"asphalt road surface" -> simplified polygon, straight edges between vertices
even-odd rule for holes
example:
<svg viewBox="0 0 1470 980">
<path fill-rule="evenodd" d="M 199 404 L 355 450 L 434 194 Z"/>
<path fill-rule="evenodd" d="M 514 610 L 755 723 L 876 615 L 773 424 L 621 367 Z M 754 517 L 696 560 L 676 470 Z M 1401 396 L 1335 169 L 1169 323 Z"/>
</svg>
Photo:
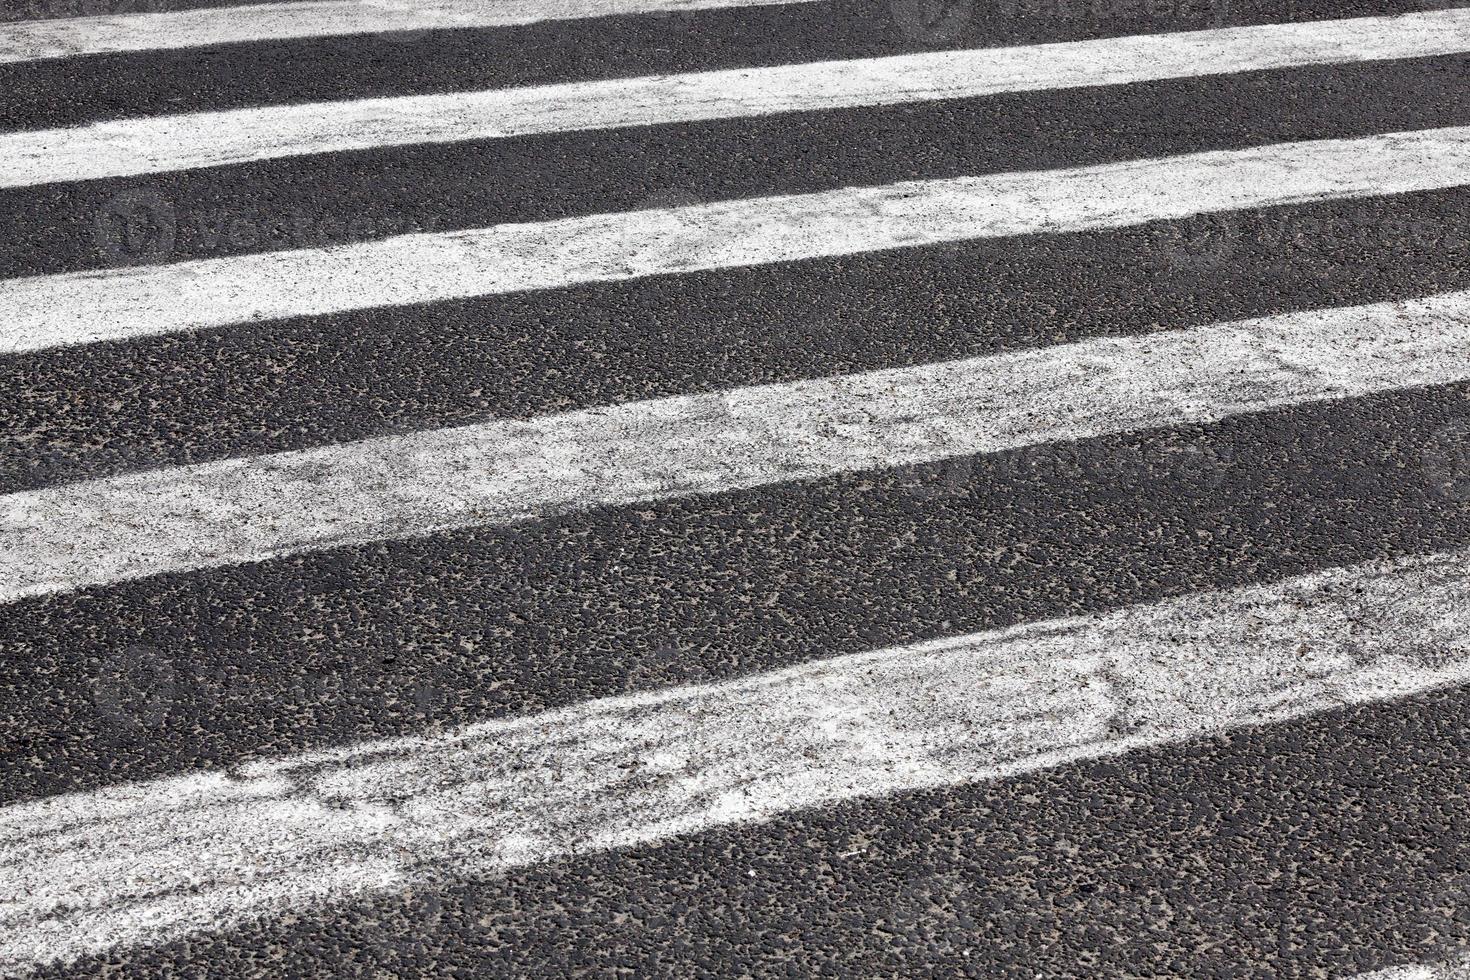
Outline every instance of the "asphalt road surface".
<svg viewBox="0 0 1470 980">
<path fill-rule="evenodd" d="M 0 42 L 0 971 L 23 977 L 1351 977 L 1381 980 L 1470 976 L 1470 319 L 1470 6 L 1381 0 L 7 0 Z"/>
</svg>

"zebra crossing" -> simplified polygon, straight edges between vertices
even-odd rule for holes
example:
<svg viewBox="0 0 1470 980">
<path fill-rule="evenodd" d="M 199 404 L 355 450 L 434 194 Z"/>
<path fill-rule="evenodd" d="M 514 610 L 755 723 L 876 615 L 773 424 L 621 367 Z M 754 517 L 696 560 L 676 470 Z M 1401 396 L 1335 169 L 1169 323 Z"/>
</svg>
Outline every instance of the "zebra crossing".
<svg viewBox="0 0 1470 980">
<path fill-rule="evenodd" d="M 0 536 L 13 560 L 0 584 L 0 597 L 9 600 L 167 572 L 255 561 L 297 552 L 487 524 L 510 524 L 549 513 L 724 491 L 1065 441 L 1408 387 L 1470 381 L 1470 293 L 1450 293 L 1414 302 L 1314 311 L 1237 324 L 1041 348 L 1023 353 L 598 408 L 516 422 L 498 422 L 127 475 L 12 495 Z"/>
<path fill-rule="evenodd" d="M 1415 15 L 1282 27 L 1275 25 L 1015 48 L 941 52 L 874 59 L 780 66 L 537 87 L 301 105 L 116 121 L 54 131 L 12 133 L 0 138 L 0 187 L 208 167 L 277 157 L 591 129 L 662 124 L 982 96 L 999 92 L 1075 88 L 1296 66 L 1464 53 L 1470 46 L 1470 17 L 1455 9 Z"/>
<path fill-rule="evenodd" d="M 598 701 L 553 713 L 324 753 L 25 805 L 8 810 L 1 825 L 25 898 L 4 954 L 11 963 L 95 952 L 122 941 L 162 941 L 259 912 L 309 907 L 315 899 L 357 894 L 415 874 L 426 859 L 466 870 L 493 870 L 593 849 L 623 847 L 863 795 L 973 781 L 1243 725 L 1470 681 L 1470 656 L 1446 657 L 1436 639 L 1463 636 L 1470 596 L 1461 552 L 1384 567 L 1344 570 L 1222 596 L 1206 595 L 1083 621 L 1050 622 L 843 658 L 717 685 Z"/>
<path fill-rule="evenodd" d="M 306 0 L 285 4 L 259 3 L 169 11 L 166 0 L 145 0 L 119 13 L 100 13 L 78 19 L 76 23 L 39 19 L 13 23 L 0 30 L 0 63 L 133 51 L 147 51 L 298 38 L 502 26 L 585 17 L 698 10 L 718 6 L 755 5 L 776 0 L 742 0 L 737 4 L 722 0 L 600 0 L 596 2 L 525 0 L 491 4 L 482 0 L 436 0 L 418 5 L 386 0 Z"/>
<path fill-rule="evenodd" d="M 1470 899 L 1460 823 L 1470 532 L 1470 211 L 1470 8 L 1245 3 L 1190 15 L 849 2 L 279 0 L 0 23 L 0 76 L 17 94 L 0 127 L 0 207 L 15 215 L 16 241 L 1 270 L 0 612 L 6 755 L 0 779 L 0 963 L 13 974 L 286 975 L 352 968 L 381 975 L 665 974 L 1339 976 L 1458 968 Z M 338 232 L 317 243 L 259 234 L 265 223 L 331 220 Z M 187 237 L 201 214 L 220 231 Z"/>
<path fill-rule="evenodd" d="M 929 182 L 566 219 L 540 224 L 500 225 L 481 230 L 400 236 L 345 248 L 311 249 L 5 281 L 4 296 L 15 313 L 6 352 L 144 336 L 155 333 L 422 303 L 717 268 L 796 261 L 971 239 L 1097 228 L 1289 201 L 1443 189 L 1470 181 L 1470 126 L 1369 138 L 1284 145 L 1143 163 Z M 529 265 L 531 255 L 557 257 Z"/>
</svg>

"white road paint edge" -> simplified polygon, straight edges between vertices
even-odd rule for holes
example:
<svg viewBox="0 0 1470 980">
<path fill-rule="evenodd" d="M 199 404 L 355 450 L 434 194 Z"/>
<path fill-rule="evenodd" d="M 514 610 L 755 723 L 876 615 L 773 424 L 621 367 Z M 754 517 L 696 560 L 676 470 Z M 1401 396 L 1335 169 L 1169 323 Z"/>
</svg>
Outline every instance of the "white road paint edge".
<svg viewBox="0 0 1470 980">
<path fill-rule="evenodd" d="M 90 55 L 359 34 L 512 26 L 544 21 L 810 2 L 814 0 L 314 0 L 296 2 L 25 21 L 0 24 L 0 64 Z"/>
<path fill-rule="evenodd" d="M 1457 958 L 1440 962 L 1403 966 L 1357 975 L 1350 980 L 1470 980 L 1470 958 Z"/>
<path fill-rule="evenodd" d="M 947 243 L 981 238 L 1102 229 L 1256 207 L 1447 188 L 1470 184 L 1470 127 L 1454 127 L 1347 139 L 1298 142 L 1087 167 L 963 177 L 588 216 L 469 230 L 405 235 L 366 243 L 0 281 L 0 355 L 258 321 L 445 301 L 478 296 Z"/>
<path fill-rule="evenodd" d="M 630 847 L 855 799 L 981 781 L 1470 682 L 1470 554 L 1461 551 L 1323 572 L 1270 584 L 837 658 L 729 682 L 592 701 L 565 710 L 244 766 L 14 805 L 0 813 L 0 964 L 13 969 L 225 928 L 253 917 L 314 910 L 327 903 L 606 849 Z"/>
<path fill-rule="evenodd" d="M 890 57 L 454 93 L 281 106 L 101 122 L 86 126 L 0 135 L 0 188 L 181 170 L 287 156 L 554 132 L 636 126 L 981 96 L 996 93 L 1117 84 L 1308 65 L 1434 56 L 1470 51 L 1470 8 L 1393 16 L 1242 27 L 1014 47 L 925 53 Z"/>
<path fill-rule="evenodd" d="M 1204 422 L 1285 405 L 1470 380 L 1470 291 L 1410 301 L 1321 310 L 1116 339 L 1098 339 L 995 356 L 602 407 L 520 421 L 502 421 L 123 475 L 0 496 L 0 603 L 158 574 L 264 560 L 294 553 L 466 527 L 509 524 L 546 514 L 725 491 L 1149 428 Z"/>
</svg>

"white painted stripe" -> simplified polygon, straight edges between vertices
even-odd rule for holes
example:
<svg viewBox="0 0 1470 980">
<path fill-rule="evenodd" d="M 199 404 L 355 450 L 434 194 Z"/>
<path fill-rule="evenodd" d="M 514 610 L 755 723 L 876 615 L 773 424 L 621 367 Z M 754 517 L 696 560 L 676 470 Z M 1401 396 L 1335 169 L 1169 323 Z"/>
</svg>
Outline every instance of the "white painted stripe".
<svg viewBox="0 0 1470 980">
<path fill-rule="evenodd" d="M 450 142 L 552 132 L 634 126 L 976 96 L 993 93 L 1115 84 L 1315 64 L 1432 56 L 1470 51 L 1470 8 L 1398 16 L 1246 27 L 994 49 L 984 49 L 507 89 L 284 106 L 111 121 L 80 127 L 0 135 L 0 186 L 19 186 L 206 167 L 259 159 L 408 144 Z"/>
<path fill-rule="evenodd" d="M 563 20 L 648 13 L 809 2 L 813 0 L 308 0 L 210 9 L 132 13 L 0 24 L 0 64 L 88 55 L 353 34 L 511 26 L 549 20 Z"/>
<path fill-rule="evenodd" d="M 1470 126 L 1304 142 L 1079 168 L 954 178 L 583 217 L 452 232 L 413 234 L 343 247 L 308 249 L 0 281 L 0 354 L 265 320 L 459 299 L 467 297 L 918 246 L 970 239 L 1116 227 L 1197 214 L 1324 199 L 1357 197 L 1453 187 L 1470 183 Z"/>
<path fill-rule="evenodd" d="M 1460 958 L 1437 963 L 1409 965 L 1358 975 L 1351 980 L 1470 980 L 1470 959 Z"/>
<path fill-rule="evenodd" d="M 14 968 L 226 927 L 251 916 L 298 910 L 421 881 L 476 875 L 573 854 L 637 845 L 861 797 L 975 782 L 1470 681 L 1470 554 L 1461 552 L 1317 573 L 1289 581 L 839 658 L 731 682 L 595 701 L 560 711 L 264 763 L 16 805 L 0 814 L 0 964 Z"/>
<path fill-rule="evenodd" d="M 0 496 L 0 602 L 161 573 L 246 562 L 358 542 L 420 535 L 443 529 L 510 523 L 549 513 L 723 491 L 1147 428 L 1201 422 L 1278 406 L 1470 379 L 1470 291 L 1407 302 L 1324 310 L 1118 339 L 1100 339 L 997 356 L 591 409 L 524 421 L 502 421 L 114 477 Z"/>
</svg>

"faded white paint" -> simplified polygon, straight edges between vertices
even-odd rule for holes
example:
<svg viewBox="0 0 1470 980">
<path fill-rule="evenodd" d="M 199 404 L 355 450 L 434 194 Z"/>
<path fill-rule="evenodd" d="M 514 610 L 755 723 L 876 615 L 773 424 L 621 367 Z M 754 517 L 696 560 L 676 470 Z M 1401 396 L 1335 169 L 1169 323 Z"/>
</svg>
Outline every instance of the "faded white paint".
<svg viewBox="0 0 1470 980">
<path fill-rule="evenodd" d="M 1470 8 L 1405 15 L 1243 27 L 1004 48 L 937 52 L 877 58 L 415 96 L 389 97 L 107 121 L 84 126 L 0 135 L 0 188 L 180 170 L 271 158 L 388 146 L 457 141 L 982 96 L 991 93 L 1107 85 L 1318 64 L 1433 56 L 1470 51 Z"/>
<path fill-rule="evenodd" d="M 1077 168 L 964 177 L 589 216 L 461 231 L 406 235 L 366 243 L 0 281 L 0 354 L 274 319 L 451 300 L 476 296 L 867 252 L 972 239 L 1109 228 L 1262 206 L 1439 189 L 1470 184 L 1470 126 L 1338 140 L 1310 141 Z"/>
<path fill-rule="evenodd" d="M 409 537 L 446 529 L 511 523 L 549 513 L 709 493 L 873 468 L 910 464 L 1129 430 L 1205 421 L 1292 404 L 1470 379 L 1470 291 L 1407 302 L 1318 310 L 1178 331 L 1082 342 L 981 358 L 601 407 L 521 421 L 502 421 L 158 470 L 0 496 L 0 602 L 167 572 L 241 563 L 376 539 Z"/>
<path fill-rule="evenodd" d="M 1470 554 L 1459 552 L 1330 571 L 1260 586 L 855 655 L 724 683 L 595 701 L 560 711 L 274 761 L 14 805 L 0 813 L 0 965 L 11 970 L 223 928 L 254 916 L 303 910 L 417 882 L 473 875 L 595 850 L 628 847 L 862 797 L 979 781 L 1470 681 Z"/>
<path fill-rule="evenodd" d="M 19 21 L 0 25 L 0 64 L 97 54 L 170 49 L 327 36 L 509 26 L 541 21 L 807 2 L 812 0 L 297 0 L 286 2 L 174 11 L 139 12 L 58 19 Z"/>
<path fill-rule="evenodd" d="M 1458 958 L 1435 963 L 1409 965 L 1354 976 L 1351 980 L 1470 980 L 1470 959 Z"/>
</svg>

